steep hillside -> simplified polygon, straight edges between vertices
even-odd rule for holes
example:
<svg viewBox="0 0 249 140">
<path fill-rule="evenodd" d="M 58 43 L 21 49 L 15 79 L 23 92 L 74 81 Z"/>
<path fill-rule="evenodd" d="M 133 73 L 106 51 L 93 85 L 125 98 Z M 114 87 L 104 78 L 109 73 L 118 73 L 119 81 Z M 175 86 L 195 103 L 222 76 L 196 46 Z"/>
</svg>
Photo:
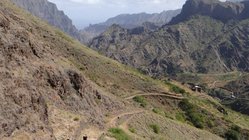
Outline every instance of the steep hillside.
<svg viewBox="0 0 249 140">
<path fill-rule="evenodd" d="M 223 86 L 219 86 L 217 85 L 212 88 L 209 92 L 210 95 L 217 98 L 221 100 L 221 103 L 228 106 L 234 110 L 235 110 L 244 114 L 245 114 L 249 115 L 249 92 L 249 85 L 248 87 L 249 79 L 249 75 L 247 74 L 242 76 L 242 73 L 241 76 L 236 79 L 232 80 L 229 82 L 228 82 Z"/>
<path fill-rule="evenodd" d="M 238 138 L 242 140 L 247 140 L 249 133 L 249 118 L 229 110 L 218 103 L 206 94 L 193 92 L 185 86 L 173 81 L 158 81 L 145 76 L 134 70 L 117 62 L 102 56 L 77 42 L 62 32 L 56 29 L 18 8 L 8 0 L 1 0 L 0 5 L 0 111 L 0 139 L 3 140 L 15 139 L 20 140 L 44 139 L 49 140 L 60 140 L 71 139 L 82 140 L 83 135 L 87 135 L 89 139 L 158 139 L 162 138 L 173 139 L 201 139 L 208 140 L 213 139 L 218 140 L 224 138 Z"/>
<path fill-rule="evenodd" d="M 56 5 L 46 0 L 10 0 L 12 1 L 19 6 L 25 9 L 31 13 L 32 14 L 46 21 L 50 24 L 60 29 L 66 33 L 82 42 L 85 41 L 82 39 L 84 39 L 76 28 L 72 23 L 72 20 L 66 15 L 65 15 L 63 11 L 58 10 Z"/>
<path fill-rule="evenodd" d="M 172 20 L 172 24 L 164 26 L 158 30 L 147 33 L 133 34 L 125 29 L 111 27 L 111 28 L 92 41 L 90 47 L 95 49 L 105 55 L 125 64 L 135 67 L 148 74 L 155 76 L 161 77 L 165 75 L 173 75 L 182 72 L 203 73 L 226 72 L 236 70 L 249 71 L 248 41 L 247 36 L 249 23 L 248 19 L 242 20 L 233 19 L 233 17 L 225 23 L 223 19 L 213 18 L 212 14 L 217 15 L 211 11 L 209 13 L 201 14 L 202 7 L 208 7 L 218 4 L 217 8 L 220 10 L 227 6 L 235 7 L 239 5 L 244 8 L 241 14 L 246 12 L 249 8 L 247 8 L 247 2 L 241 3 L 239 4 L 219 2 L 218 0 L 188 0 L 184 6 L 183 5 L 182 13 Z M 179 23 L 173 24 L 175 21 L 179 21 Z M 189 11 L 194 10 L 193 13 Z M 226 14 L 229 16 L 232 14 Z M 182 19 L 183 16 L 186 19 Z"/>
<path fill-rule="evenodd" d="M 174 17 L 178 14 L 179 14 L 181 10 L 179 8 L 178 10 L 174 10 L 164 11 L 160 13 L 149 14 L 145 13 L 133 14 L 122 14 L 115 17 L 111 18 L 106 21 L 102 23 L 90 25 L 91 26 L 87 27 L 81 31 L 82 35 L 86 38 L 90 38 L 87 40 L 92 41 L 90 40 L 97 36 L 104 32 L 109 27 L 114 24 L 117 24 L 124 28 L 131 29 L 131 28 L 135 28 L 141 26 L 143 26 L 144 23 L 149 23 L 159 27 L 167 23 Z"/>
</svg>

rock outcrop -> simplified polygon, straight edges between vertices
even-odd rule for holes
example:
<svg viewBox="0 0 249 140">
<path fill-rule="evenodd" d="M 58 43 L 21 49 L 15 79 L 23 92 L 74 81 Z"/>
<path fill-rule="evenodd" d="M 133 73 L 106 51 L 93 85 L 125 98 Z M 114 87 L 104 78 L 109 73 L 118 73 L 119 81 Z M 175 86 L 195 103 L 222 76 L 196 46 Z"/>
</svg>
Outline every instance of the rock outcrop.
<svg viewBox="0 0 249 140">
<path fill-rule="evenodd" d="M 76 28 L 73 24 L 71 19 L 66 15 L 65 15 L 63 11 L 58 10 L 57 6 L 53 3 L 50 2 L 46 0 L 10 0 L 12 1 L 19 6 L 30 12 L 32 14 L 46 21 L 50 24 L 60 29 L 71 36 L 82 42 L 84 41 L 84 39 Z"/>
<path fill-rule="evenodd" d="M 189 18 L 194 15 L 199 15 L 208 16 L 214 18 L 223 22 L 226 22 L 230 20 L 240 20 L 244 19 L 249 18 L 248 9 L 249 9 L 248 5 L 249 3 L 248 1 L 244 1 L 239 3 L 227 2 L 221 2 L 218 0 L 187 0 L 187 1 L 183 7 L 181 13 L 172 19 L 171 24 L 173 24 L 181 22 Z"/>
</svg>

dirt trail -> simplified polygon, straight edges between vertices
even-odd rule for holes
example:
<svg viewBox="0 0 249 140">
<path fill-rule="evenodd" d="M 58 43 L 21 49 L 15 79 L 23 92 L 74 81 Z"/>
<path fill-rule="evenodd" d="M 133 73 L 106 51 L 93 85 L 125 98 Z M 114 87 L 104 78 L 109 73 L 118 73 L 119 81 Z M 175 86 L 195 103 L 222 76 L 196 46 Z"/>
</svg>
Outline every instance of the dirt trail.
<svg viewBox="0 0 249 140">
<path fill-rule="evenodd" d="M 129 100 L 137 96 L 162 96 L 169 97 L 175 99 L 181 100 L 185 98 L 181 96 L 183 95 L 171 94 L 166 93 L 168 94 L 164 93 L 144 93 L 142 94 L 137 94 L 124 98 L 127 100 Z"/>
<path fill-rule="evenodd" d="M 110 120 L 107 125 L 107 128 L 111 128 L 116 126 L 116 123 L 119 118 L 131 115 L 133 115 L 145 112 L 145 110 L 134 110 L 136 111 L 127 112 L 117 115 L 110 119 Z"/>
<path fill-rule="evenodd" d="M 133 137 L 134 137 L 135 140 L 139 139 L 140 140 L 140 139 L 143 140 L 144 138 L 133 133 L 131 133 L 130 129 L 129 131 L 129 126 L 128 125 L 129 121 L 133 118 L 135 114 L 131 116 L 123 122 L 123 123 L 119 125 L 119 129 L 120 128 L 123 130 L 129 135 Z"/>
</svg>

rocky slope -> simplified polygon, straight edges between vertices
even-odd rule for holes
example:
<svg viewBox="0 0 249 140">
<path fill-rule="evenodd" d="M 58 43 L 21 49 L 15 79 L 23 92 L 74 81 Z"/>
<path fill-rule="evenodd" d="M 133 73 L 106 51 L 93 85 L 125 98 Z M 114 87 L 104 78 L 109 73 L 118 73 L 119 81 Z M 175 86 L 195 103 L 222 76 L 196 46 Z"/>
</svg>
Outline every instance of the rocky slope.
<svg viewBox="0 0 249 140">
<path fill-rule="evenodd" d="M 244 114 L 245 114 L 249 115 L 249 84 L 248 86 L 249 80 L 249 75 L 245 75 L 242 77 L 240 77 L 233 81 L 229 82 L 224 86 L 220 88 L 213 88 L 210 92 L 209 94 L 212 96 L 220 99 L 222 104 L 226 105 L 235 110 Z"/>
<path fill-rule="evenodd" d="M 57 6 L 53 3 L 50 2 L 46 0 L 12 0 L 14 3 L 30 12 L 32 14 L 46 21 L 50 24 L 60 29 L 66 33 L 82 42 L 85 41 L 82 39 L 84 39 L 76 28 L 73 24 L 71 19 L 66 15 L 65 15 L 63 11 L 58 10 Z"/>
<path fill-rule="evenodd" d="M 230 2 L 220 2 L 217 0 L 188 0 L 184 6 L 181 13 L 172 20 L 171 24 L 163 26 L 155 31 L 137 34 L 132 34 L 129 30 L 118 27 L 112 27 L 108 30 L 92 41 L 90 47 L 100 52 L 105 55 L 121 62 L 137 68 L 144 72 L 153 76 L 161 77 L 165 75 L 173 75 L 180 72 L 192 72 L 205 73 L 224 72 L 236 70 L 249 71 L 249 58 L 248 54 L 249 49 L 247 46 L 248 42 L 247 38 L 249 22 L 246 18 L 248 8 L 247 7 L 247 2 L 235 4 Z M 222 15 L 217 15 L 217 11 L 223 10 L 225 12 L 218 12 Z M 226 12 L 231 13 L 223 16 Z"/>
<path fill-rule="evenodd" d="M 114 114 L 118 111 L 124 111 L 133 104 L 128 104 L 121 100 L 120 96 L 128 95 L 135 92 L 162 92 L 166 90 L 165 87 L 161 86 L 149 78 L 144 77 L 125 67 L 104 57 L 100 56 L 96 53 L 88 49 L 64 34 L 60 31 L 52 28 L 42 21 L 28 14 L 14 6 L 9 0 L 1 0 L 0 5 L 0 76 L 1 80 L 0 85 L 0 139 L 48 139 L 81 139 L 84 134 L 97 138 L 101 136 L 104 131 L 110 127 L 106 121 L 109 114 Z"/>
<path fill-rule="evenodd" d="M 249 76 L 245 76 L 238 80 L 228 83 L 225 87 L 231 91 L 233 91 L 235 97 L 232 99 L 227 99 L 227 98 L 223 101 L 224 103 L 225 104 L 229 106 L 233 109 L 242 113 L 249 115 L 249 84 L 248 86 L 249 80 Z"/>
<path fill-rule="evenodd" d="M 53 28 L 46 23 L 18 8 L 8 0 L 1 0 L 0 5 L 0 115 L 0 140 L 18 139 L 33 140 L 33 139 L 60 140 L 70 139 L 81 140 L 86 133 L 89 139 L 110 139 L 121 136 L 130 139 L 155 139 L 159 138 L 176 139 L 202 139 L 206 140 L 213 139 L 218 140 L 224 138 L 234 137 L 246 140 L 249 134 L 249 118 L 231 111 L 226 108 L 227 114 L 221 112 L 216 108 L 223 106 L 205 94 L 201 95 L 190 91 L 182 85 L 167 82 L 166 84 L 143 75 L 133 69 L 118 63 L 101 55 L 82 45 L 65 34 L 61 31 Z M 181 107 L 182 103 L 189 106 L 189 110 Z M 180 89 L 181 93 L 174 89 Z"/>
<path fill-rule="evenodd" d="M 148 23 L 153 24 L 156 26 L 161 26 L 167 23 L 174 17 L 178 14 L 179 14 L 181 10 L 179 8 L 178 10 L 174 10 L 164 11 L 160 13 L 149 14 L 145 13 L 133 14 L 122 14 L 115 17 L 111 18 L 106 21 L 102 23 L 90 25 L 91 26 L 87 27 L 80 32 L 86 37 L 84 38 L 90 38 L 87 40 L 92 41 L 90 40 L 97 36 L 104 32 L 107 28 L 114 24 L 117 24 L 124 28 L 131 29 L 131 28 L 135 28 L 141 26 L 145 23 Z"/>
</svg>

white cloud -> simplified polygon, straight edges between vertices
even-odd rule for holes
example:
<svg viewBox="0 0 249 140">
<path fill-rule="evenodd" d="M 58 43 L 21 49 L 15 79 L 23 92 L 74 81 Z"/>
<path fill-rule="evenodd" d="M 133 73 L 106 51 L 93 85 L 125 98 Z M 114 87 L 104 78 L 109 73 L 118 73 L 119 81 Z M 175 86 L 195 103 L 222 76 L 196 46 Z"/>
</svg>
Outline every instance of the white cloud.
<svg viewBox="0 0 249 140">
<path fill-rule="evenodd" d="M 103 1 L 101 0 L 69 0 L 72 2 L 84 4 L 99 4 Z"/>
<path fill-rule="evenodd" d="M 74 3 L 89 4 L 97 4 L 114 5 L 118 6 L 123 5 L 138 5 L 145 4 L 143 5 L 152 4 L 163 4 L 176 3 L 174 4 L 180 3 L 180 4 L 186 1 L 184 0 L 68 0 L 66 1 L 76 2 Z"/>
</svg>

